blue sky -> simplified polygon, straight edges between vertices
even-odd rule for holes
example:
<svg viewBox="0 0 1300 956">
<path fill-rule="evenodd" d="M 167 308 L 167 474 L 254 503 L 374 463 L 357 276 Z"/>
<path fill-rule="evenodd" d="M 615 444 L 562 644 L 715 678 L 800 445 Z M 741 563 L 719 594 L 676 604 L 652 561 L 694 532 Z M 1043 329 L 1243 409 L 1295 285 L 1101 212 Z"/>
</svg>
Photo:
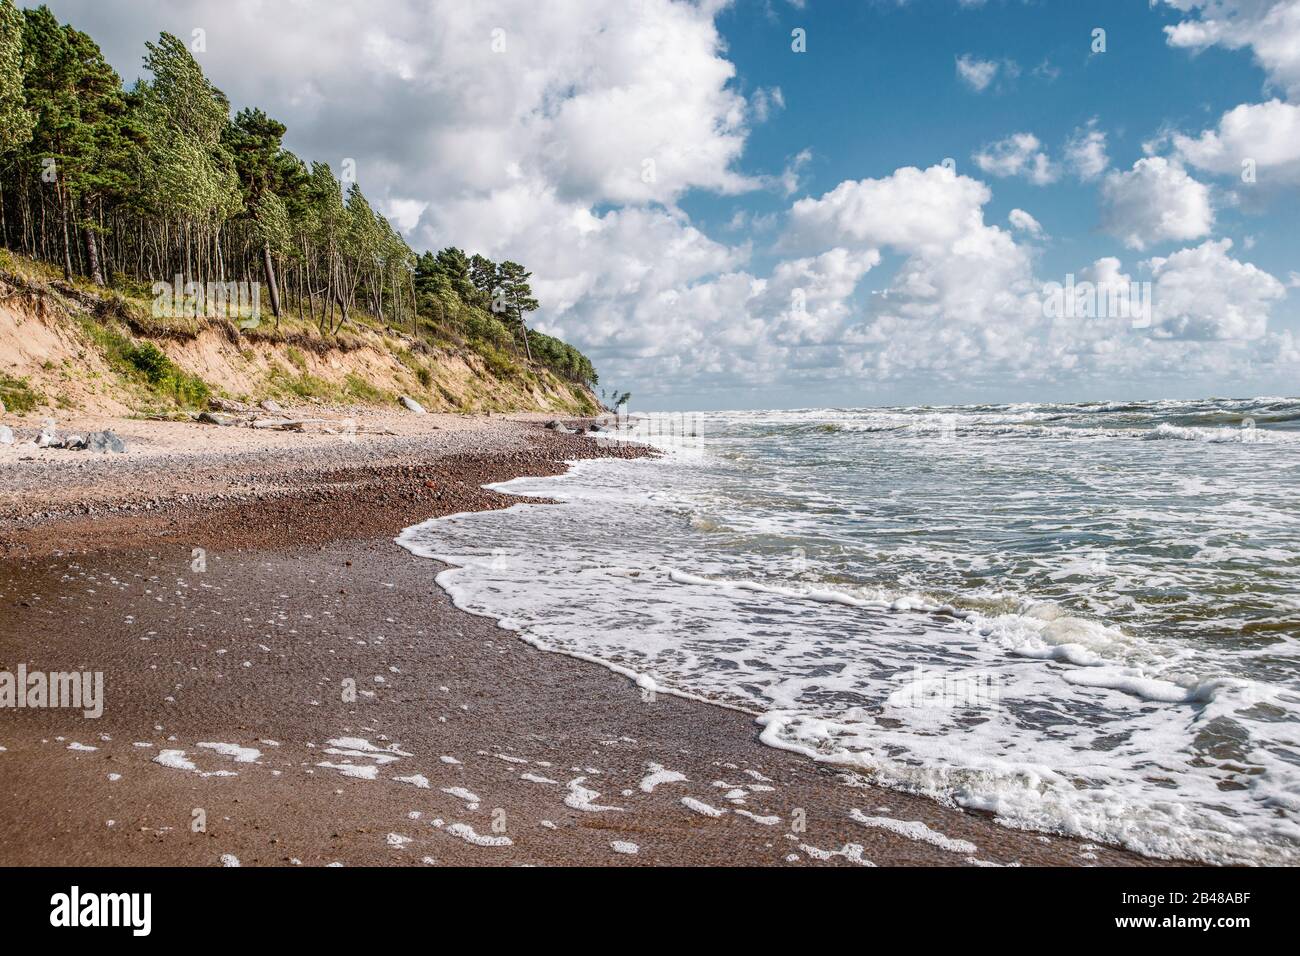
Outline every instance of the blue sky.
<svg viewBox="0 0 1300 956">
<path fill-rule="evenodd" d="M 803 147 L 814 151 L 801 192 L 817 195 L 848 179 L 885 176 L 901 165 L 929 166 L 951 156 L 961 171 L 972 172 L 971 153 L 1012 130 L 1030 129 L 1049 146 L 1060 145 L 1076 127 L 1096 117 L 1108 132 L 1113 163 L 1126 166 L 1143 156 L 1142 143 L 1167 125 L 1199 132 L 1232 106 L 1260 100 L 1266 77 L 1247 51 L 1207 50 L 1197 55 L 1169 47 L 1161 28 L 1181 19 L 1171 7 L 1150 8 L 1143 0 L 993 0 L 981 7 L 962 7 L 951 0 L 864 3 L 810 2 L 804 10 L 760 0 L 744 0 L 717 20 L 742 90 L 780 86 L 787 108 L 751 133 L 743 163 L 759 169 L 778 170 Z M 1044 253 L 1045 270 L 1054 276 L 1114 250 L 1114 242 L 1099 232 L 1096 188 L 1067 180 L 1045 189 L 1011 178 L 997 183 L 990 218 L 1003 218 L 1014 207 L 1028 208 L 1056 240 Z M 1262 239 L 1252 261 L 1275 272 L 1300 268 L 1300 196 L 1291 189 L 1272 197 L 1265 215 L 1228 215 L 1220 232 L 1238 239 L 1253 234 Z M 787 204 L 778 196 L 719 197 L 695 192 L 682 205 L 711 230 L 724 226 L 738 207 L 777 213 Z M 957 80 L 954 59 L 968 53 L 987 60 L 1014 60 L 1023 73 L 990 93 L 975 93 Z M 809 52 L 802 57 L 789 53 L 789 32 L 798 26 L 809 32 Z M 1098 26 L 1107 29 L 1107 54 L 1091 54 L 1091 31 Z M 1032 73 L 1045 65 L 1052 76 Z"/>
<path fill-rule="evenodd" d="M 206 41 L 195 57 L 236 106 L 258 105 L 289 126 L 288 145 L 309 160 L 355 160 L 362 188 L 419 250 L 450 244 L 529 265 L 543 307 L 533 322 L 588 351 L 609 387 L 633 391 L 635 408 L 739 408 L 1295 394 L 1300 355 L 1300 0 L 622 0 L 480 0 L 390 0 L 379 17 L 370 3 L 318 0 L 268 5 L 244 0 L 54 0 L 55 13 L 93 35 L 125 78 L 139 76 L 143 43 L 163 30 Z M 1142 326 L 1112 315 L 1063 321 L 1044 311 L 1044 287 L 1071 274 L 1111 291 L 1152 283 L 1154 312 Z M 793 29 L 806 31 L 807 52 L 791 51 Z M 1093 29 L 1106 30 L 1106 52 L 1092 53 Z M 1256 182 L 1242 182 L 1242 161 L 1255 163 Z"/>
</svg>

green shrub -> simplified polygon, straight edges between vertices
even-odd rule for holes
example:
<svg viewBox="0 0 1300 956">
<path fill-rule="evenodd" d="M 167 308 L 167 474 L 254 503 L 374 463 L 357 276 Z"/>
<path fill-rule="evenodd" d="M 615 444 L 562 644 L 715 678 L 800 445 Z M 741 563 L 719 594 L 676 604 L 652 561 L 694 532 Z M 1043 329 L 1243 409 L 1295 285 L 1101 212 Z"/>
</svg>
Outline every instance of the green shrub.
<svg viewBox="0 0 1300 956">
<path fill-rule="evenodd" d="M 174 367 L 169 358 L 150 341 L 142 344 L 131 346 L 126 352 L 124 357 L 135 369 L 144 375 L 149 384 L 157 386 L 164 382 Z"/>
<path fill-rule="evenodd" d="M 0 400 L 9 411 L 20 413 L 30 412 L 45 402 L 44 395 L 33 389 L 26 379 L 13 377 L 0 372 Z"/>
</svg>

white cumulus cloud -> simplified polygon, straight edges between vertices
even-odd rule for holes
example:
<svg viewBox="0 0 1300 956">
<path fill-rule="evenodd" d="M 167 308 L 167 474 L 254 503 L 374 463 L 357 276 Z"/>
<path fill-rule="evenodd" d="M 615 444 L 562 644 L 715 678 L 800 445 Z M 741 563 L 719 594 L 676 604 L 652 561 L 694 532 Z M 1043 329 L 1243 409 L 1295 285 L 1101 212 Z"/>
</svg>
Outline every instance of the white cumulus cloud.
<svg viewBox="0 0 1300 956">
<path fill-rule="evenodd" d="M 1249 162 L 1259 183 L 1300 184 L 1300 107 L 1274 99 L 1260 104 L 1242 104 L 1223 114 L 1216 129 L 1204 131 L 1198 138 L 1176 133 L 1172 138 L 1173 150 L 1187 164 L 1216 174 L 1240 176 Z"/>
<path fill-rule="evenodd" d="M 1059 179 L 1059 170 L 1044 151 L 1038 138 L 1031 133 L 1021 132 L 986 146 L 972 155 L 974 160 L 981 170 L 989 174 L 1001 177 L 1022 176 L 1035 185 L 1047 185 Z"/>
<path fill-rule="evenodd" d="M 1044 230 L 1036 218 L 1024 210 L 1016 208 L 1011 210 L 1008 219 L 1011 226 L 1018 231 L 1024 232 L 1034 238 L 1043 238 Z"/>
<path fill-rule="evenodd" d="M 1207 235 L 1214 224 L 1214 212 L 1208 187 L 1192 178 L 1180 165 L 1163 157 L 1155 156 L 1137 160 L 1129 171 L 1113 171 L 1104 178 L 1102 188 L 1102 218 L 1104 228 L 1132 248 L 1141 250 L 1160 242 L 1193 240 Z"/>
<path fill-rule="evenodd" d="M 1097 179 L 1109 166 L 1110 161 L 1107 151 L 1107 138 L 1105 132 L 1097 128 L 1096 122 L 1094 121 L 1078 129 L 1072 134 L 1065 147 L 1065 161 L 1075 175 L 1083 181 L 1091 181 Z"/>
<path fill-rule="evenodd" d="M 1166 5 L 1195 16 L 1165 28 L 1168 42 L 1171 46 L 1198 51 L 1216 45 L 1231 49 L 1250 49 L 1271 83 L 1292 98 L 1300 97 L 1300 4 L 1292 0 L 1162 0 Z"/>
<path fill-rule="evenodd" d="M 1272 304 L 1286 296 L 1284 285 L 1274 277 L 1253 265 L 1229 257 L 1232 240 L 1222 239 L 1179 251 L 1167 257 L 1151 259 L 1148 264 L 1155 279 L 1153 335 L 1157 337 L 1220 340 L 1261 338 L 1265 333 Z"/>
</svg>

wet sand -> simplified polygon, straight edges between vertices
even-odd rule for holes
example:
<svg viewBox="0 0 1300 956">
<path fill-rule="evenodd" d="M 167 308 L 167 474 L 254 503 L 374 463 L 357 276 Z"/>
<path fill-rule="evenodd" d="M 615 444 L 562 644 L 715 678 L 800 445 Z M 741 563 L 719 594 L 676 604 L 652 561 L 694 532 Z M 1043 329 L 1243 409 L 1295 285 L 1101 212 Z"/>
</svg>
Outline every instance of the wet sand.
<svg viewBox="0 0 1300 956">
<path fill-rule="evenodd" d="M 155 449 L 151 455 L 74 463 L 75 474 L 44 461 L 25 462 L 0 478 L 0 670 L 103 671 L 106 709 L 97 721 L 70 710 L 0 710 L 0 865 L 329 865 L 976 865 L 1159 865 L 1121 850 L 1001 827 L 985 816 L 873 786 L 861 776 L 761 745 L 752 715 L 664 695 L 648 700 L 631 681 L 599 666 L 536 650 L 492 622 L 457 611 L 434 581 L 437 563 L 414 558 L 391 541 L 402 528 L 437 515 L 507 505 L 515 499 L 481 489 L 482 483 L 562 470 L 566 459 L 635 451 L 599 448 L 590 438 L 547 432 L 537 420 L 467 419 L 450 428 L 364 438 L 355 443 L 273 440 L 274 447 Z M 923 822 L 901 835 L 878 821 Z"/>
</svg>

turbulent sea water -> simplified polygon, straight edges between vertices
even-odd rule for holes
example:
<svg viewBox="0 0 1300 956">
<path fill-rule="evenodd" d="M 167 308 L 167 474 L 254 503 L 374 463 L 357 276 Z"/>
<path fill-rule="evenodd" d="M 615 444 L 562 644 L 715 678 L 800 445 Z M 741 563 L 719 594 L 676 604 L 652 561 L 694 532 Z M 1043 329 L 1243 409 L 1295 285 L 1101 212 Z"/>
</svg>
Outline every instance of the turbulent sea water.
<svg viewBox="0 0 1300 956">
<path fill-rule="evenodd" d="M 455 566 L 438 577 L 460 607 L 495 618 L 540 647 L 595 659 L 636 675 L 643 687 L 717 700 L 757 713 L 765 742 L 867 771 L 877 782 L 992 812 L 1003 824 L 1116 842 L 1146 854 L 1238 863 L 1300 862 L 1300 401 L 1277 399 L 711 413 L 687 420 L 698 436 L 659 459 L 582 461 L 563 477 L 509 481 L 499 489 L 563 502 L 439 519 L 407 530 L 398 540 L 412 551 Z"/>
</svg>

